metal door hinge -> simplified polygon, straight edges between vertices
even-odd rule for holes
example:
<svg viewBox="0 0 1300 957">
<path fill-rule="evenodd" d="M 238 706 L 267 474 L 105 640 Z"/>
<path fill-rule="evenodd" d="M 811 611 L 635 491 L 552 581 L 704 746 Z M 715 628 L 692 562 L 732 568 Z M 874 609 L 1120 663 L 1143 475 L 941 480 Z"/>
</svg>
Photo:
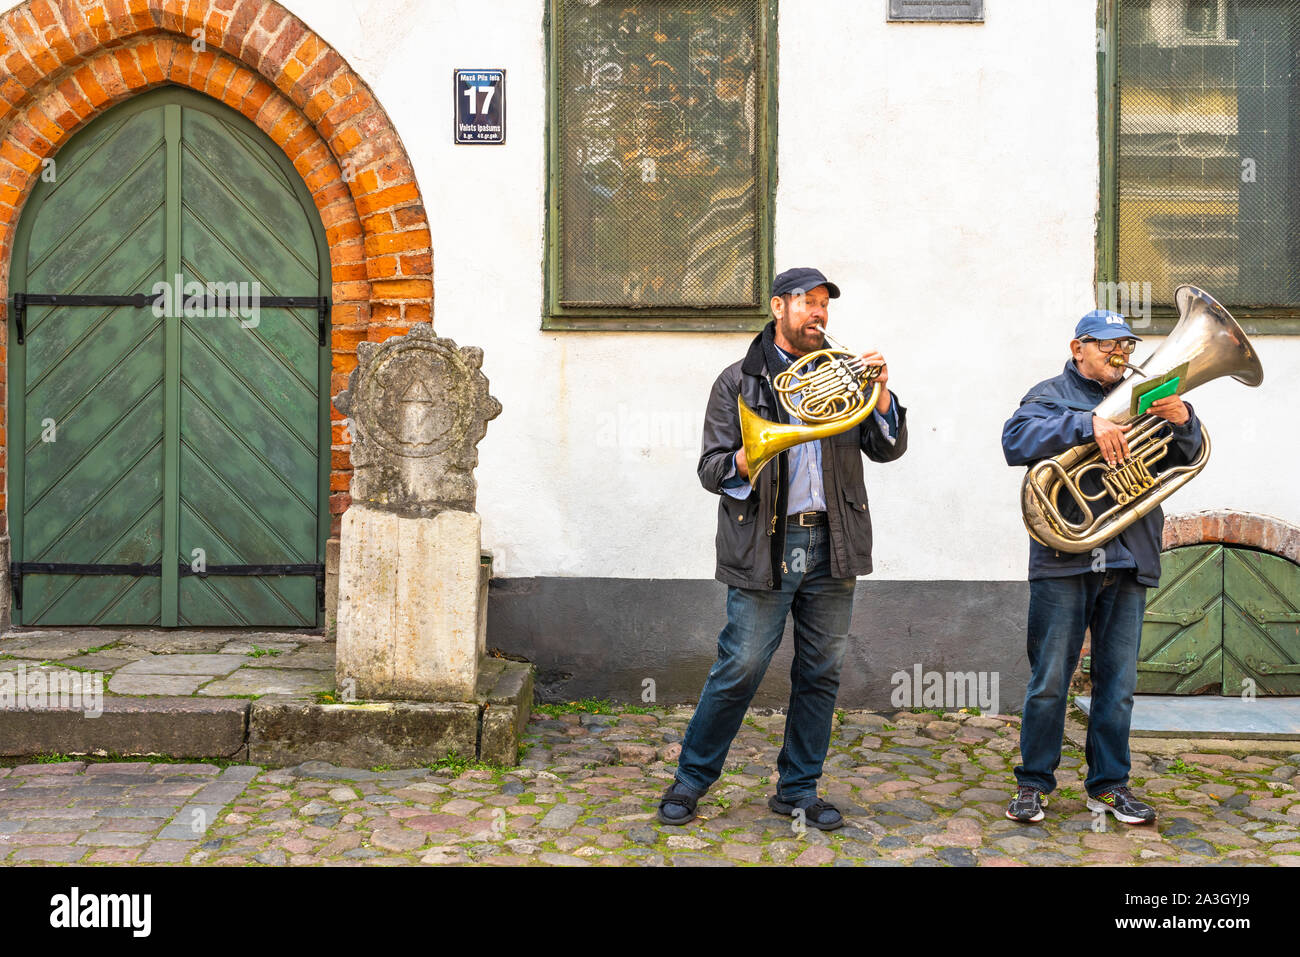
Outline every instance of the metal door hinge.
<svg viewBox="0 0 1300 957">
<path fill-rule="evenodd" d="M 1281 623 L 1291 623 L 1300 622 L 1300 612 L 1292 611 L 1270 611 L 1251 604 L 1244 604 L 1243 609 L 1247 615 L 1262 625 Z"/>
<path fill-rule="evenodd" d="M 1182 662 L 1175 663 L 1144 661 L 1138 661 L 1137 670 L 1144 672 L 1173 673 L 1185 675 L 1194 671 L 1202 664 L 1199 655 L 1188 653 Z"/>
<path fill-rule="evenodd" d="M 15 609 L 22 610 L 23 580 L 24 574 L 81 575 L 116 575 L 140 577 L 145 576 L 159 577 L 162 573 L 160 564 L 123 563 L 117 564 L 101 563 L 10 562 L 10 577 Z"/>
<path fill-rule="evenodd" d="M 1206 609 L 1200 609 L 1193 612 L 1145 612 L 1144 620 L 1156 623 L 1164 623 L 1181 625 L 1185 627 L 1203 619 L 1206 615 Z"/>
<path fill-rule="evenodd" d="M 1245 662 L 1248 668 L 1255 673 L 1263 675 L 1295 675 L 1300 674 L 1300 664 L 1280 664 L 1259 660 L 1252 656 L 1247 656 Z"/>
</svg>

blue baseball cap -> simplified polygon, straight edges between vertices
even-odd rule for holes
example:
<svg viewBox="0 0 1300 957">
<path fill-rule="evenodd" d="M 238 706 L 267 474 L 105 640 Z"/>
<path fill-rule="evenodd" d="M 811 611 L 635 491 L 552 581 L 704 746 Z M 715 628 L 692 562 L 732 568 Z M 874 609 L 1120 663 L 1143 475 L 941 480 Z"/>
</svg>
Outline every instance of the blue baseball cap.
<svg viewBox="0 0 1300 957">
<path fill-rule="evenodd" d="M 1107 310 L 1094 310 L 1081 318 L 1074 331 L 1074 338 L 1090 338 L 1103 340 L 1107 339 L 1130 338 L 1141 341 L 1141 337 L 1136 336 L 1129 327 L 1124 316 L 1119 313 Z"/>
<path fill-rule="evenodd" d="M 810 267 L 795 267 L 779 274 L 773 279 L 771 296 L 780 296 L 790 293 L 804 293 L 820 285 L 826 286 L 830 298 L 840 298 L 840 288 L 828 280 L 820 270 Z"/>
</svg>

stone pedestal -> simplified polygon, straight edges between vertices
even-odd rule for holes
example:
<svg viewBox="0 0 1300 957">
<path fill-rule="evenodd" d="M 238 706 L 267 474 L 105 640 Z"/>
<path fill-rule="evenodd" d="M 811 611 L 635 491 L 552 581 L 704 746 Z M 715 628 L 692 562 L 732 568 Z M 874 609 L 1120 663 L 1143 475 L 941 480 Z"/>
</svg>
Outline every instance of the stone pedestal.
<svg viewBox="0 0 1300 957">
<path fill-rule="evenodd" d="M 339 690 L 361 699 L 441 701 L 473 701 L 485 637 L 486 603 L 481 601 L 480 520 L 475 512 L 446 511 L 432 517 L 408 517 L 355 504 L 344 514 L 340 557 L 338 638 L 336 672 Z"/>
<path fill-rule="evenodd" d="M 481 563 L 480 519 L 475 512 L 477 445 L 502 406 L 488 394 L 488 382 L 481 372 L 482 350 L 435 336 L 429 324 L 418 324 L 404 336 L 358 345 L 358 365 L 334 405 L 347 416 L 352 440 L 352 504 L 343 517 L 340 539 L 336 679 L 344 699 L 475 702 L 479 661 L 486 647 L 486 576 Z"/>
</svg>

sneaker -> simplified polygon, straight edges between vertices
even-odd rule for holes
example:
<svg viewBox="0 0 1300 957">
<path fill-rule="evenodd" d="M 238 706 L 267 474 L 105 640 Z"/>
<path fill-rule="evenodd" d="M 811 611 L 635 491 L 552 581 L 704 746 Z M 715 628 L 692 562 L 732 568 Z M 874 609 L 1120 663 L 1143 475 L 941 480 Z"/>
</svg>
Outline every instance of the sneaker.
<svg viewBox="0 0 1300 957">
<path fill-rule="evenodd" d="M 1119 821 L 1128 824 L 1147 824 L 1154 823 L 1157 815 L 1155 809 L 1134 797 L 1129 787 L 1123 786 L 1104 791 L 1097 795 L 1088 797 L 1086 803 L 1088 810 L 1095 812 L 1110 812 Z"/>
<path fill-rule="evenodd" d="M 793 816 L 796 809 L 802 809 L 804 813 L 804 822 L 807 826 L 822 830 L 834 830 L 844 825 L 844 819 L 836 807 L 815 796 L 801 799 L 788 803 L 782 800 L 778 796 L 774 796 L 767 802 L 770 809 L 780 814 Z"/>
<path fill-rule="evenodd" d="M 656 816 L 660 822 L 670 825 L 683 825 L 695 819 L 697 802 L 701 796 L 692 789 L 675 780 L 673 784 L 663 793 Z"/>
<path fill-rule="evenodd" d="M 1035 787 L 1022 785 L 1017 787 L 1017 793 L 1008 806 L 1006 813 L 1006 817 L 1011 820 L 1026 823 L 1035 823 L 1041 821 L 1044 817 L 1043 808 L 1047 806 L 1047 796 Z"/>
</svg>

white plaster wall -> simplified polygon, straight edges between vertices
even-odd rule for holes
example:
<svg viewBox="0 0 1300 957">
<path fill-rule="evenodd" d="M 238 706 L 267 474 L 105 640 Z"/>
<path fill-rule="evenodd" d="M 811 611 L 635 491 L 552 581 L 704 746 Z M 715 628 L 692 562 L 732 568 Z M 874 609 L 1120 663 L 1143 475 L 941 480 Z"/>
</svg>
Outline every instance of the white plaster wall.
<svg viewBox="0 0 1300 957">
<path fill-rule="evenodd" d="M 1023 578 L 1028 547 L 1017 503 L 1022 470 L 1003 464 L 1000 428 L 1030 384 L 1060 372 L 1075 320 L 1092 306 L 1097 186 L 1095 0 L 990 0 L 984 25 L 887 24 L 884 0 L 782 0 L 779 34 L 779 184 L 776 203 L 776 266 L 819 264 L 845 291 L 832 305 L 830 330 L 849 346 L 877 347 L 889 358 L 892 384 L 909 412 L 910 450 L 895 464 L 868 467 L 878 578 L 996 580 Z M 485 370 L 504 409 L 480 447 L 479 507 L 498 576 L 711 577 L 716 498 L 700 489 L 695 473 L 703 406 L 716 373 L 744 353 L 750 334 L 545 333 L 541 331 L 546 95 L 541 0 L 300 0 L 289 5 L 359 70 L 390 114 L 414 163 L 433 230 L 436 330 L 486 351 Z M 1300 524 L 1291 392 L 1300 377 L 1300 337 L 1258 338 L 1266 384 L 1255 391 L 1225 380 L 1192 395 L 1214 438 L 1215 454 L 1205 473 L 1168 503 L 1168 512 L 1220 506 L 1269 513 Z M 451 70 L 474 67 L 507 69 L 508 143 L 499 147 L 453 146 Z"/>
</svg>

